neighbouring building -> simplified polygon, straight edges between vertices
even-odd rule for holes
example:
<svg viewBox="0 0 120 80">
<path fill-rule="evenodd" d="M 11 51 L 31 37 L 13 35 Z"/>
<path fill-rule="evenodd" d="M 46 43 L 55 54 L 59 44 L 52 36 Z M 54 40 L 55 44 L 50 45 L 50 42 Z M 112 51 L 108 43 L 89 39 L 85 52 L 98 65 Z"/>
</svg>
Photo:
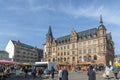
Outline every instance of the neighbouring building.
<svg viewBox="0 0 120 80">
<path fill-rule="evenodd" d="M 9 58 L 12 58 L 12 61 L 26 63 L 32 63 L 36 62 L 41 61 L 41 60 L 43 56 L 43 50 L 36 47 L 31 46 L 23 43 L 18 40 L 19 41 L 10 40 L 7 45 L 6 48 L 6 50 L 9 54 Z"/>
<path fill-rule="evenodd" d="M 1 50 L 0 51 L 0 60 L 9 60 L 9 56 L 8 52 Z"/>
<path fill-rule="evenodd" d="M 67 69 L 72 69 L 74 66 L 79 65 L 83 63 L 87 62 L 95 64 L 99 64 L 108 65 L 111 63 L 113 63 L 114 57 L 114 42 L 113 42 L 111 33 L 107 33 L 107 30 L 103 23 L 102 18 L 102 16 L 100 16 L 100 23 L 98 27 L 79 32 L 76 32 L 73 28 L 72 30 L 70 34 L 71 35 L 68 35 L 62 36 L 56 39 L 53 36 L 52 31 L 50 26 L 46 35 L 46 43 L 44 45 L 44 56 L 43 60 L 46 61 L 56 61 L 58 63 L 59 67 L 65 66 L 69 68 Z"/>
<path fill-rule="evenodd" d="M 118 55 L 115 55 L 114 61 L 115 63 L 119 62 L 120 64 L 120 54 L 116 54 Z"/>
</svg>

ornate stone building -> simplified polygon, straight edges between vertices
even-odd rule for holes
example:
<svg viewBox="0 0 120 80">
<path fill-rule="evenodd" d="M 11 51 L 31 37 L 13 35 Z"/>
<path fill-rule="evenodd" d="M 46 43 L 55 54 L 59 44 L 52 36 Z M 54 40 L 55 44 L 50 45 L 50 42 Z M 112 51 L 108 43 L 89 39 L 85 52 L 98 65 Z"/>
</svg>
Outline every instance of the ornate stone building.
<svg viewBox="0 0 120 80">
<path fill-rule="evenodd" d="M 59 64 L 57 65 L 69 66 L 69 68 L 73 66 L 83 64 L 87 62 L 88 63 L 94 64 L 98 64 L 109 65 L 110 62 L 113 62 L 114 56 L 114 43 L 112 39 L 111 33 L 106 33 L 107 30 L 105 26 L 103 25 L 102 16 L 100 16 L 100 23 L 98 27 L 99 28 L 94 28 L 79 32 L 76 32 L 73 28 L 72 30 L 70 34 L 71 35 L 66 35 L 58 38 L 56 39 L 53 37 L 51 28 L 50 26 L 47 34 L 46 37 L 46 43 L 44 45 L 44 61 L 55 61 Z"/>
</svg>

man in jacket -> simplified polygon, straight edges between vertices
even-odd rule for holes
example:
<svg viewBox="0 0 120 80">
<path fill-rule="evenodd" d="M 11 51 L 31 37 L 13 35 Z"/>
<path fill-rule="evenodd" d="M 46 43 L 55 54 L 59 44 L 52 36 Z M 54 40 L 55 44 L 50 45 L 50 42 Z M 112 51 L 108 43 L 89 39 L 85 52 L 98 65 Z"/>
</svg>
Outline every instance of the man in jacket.
<svg viewBox="0 0 120 80">
<path fill-rule="evenodd" d="M 54 79 L 54 74 L 55 70 L 53 66 L 51 68 L 50 74 L 51 72 L 51 78 Z"/>
<path fill-rule="evenodd" d="M 96 74 L 94 70 L 93 71 L 93 66 L 91 64 L 89 67 L 89 70 L 87 74 L 88 76 L 88 80 L 96 80 Z"/>
<path fill-rule="evenodd" d="M 62 71 L 62 80 L 68 80 L 68 72 L 65 66 L 64 69 Z"/>
</svg>

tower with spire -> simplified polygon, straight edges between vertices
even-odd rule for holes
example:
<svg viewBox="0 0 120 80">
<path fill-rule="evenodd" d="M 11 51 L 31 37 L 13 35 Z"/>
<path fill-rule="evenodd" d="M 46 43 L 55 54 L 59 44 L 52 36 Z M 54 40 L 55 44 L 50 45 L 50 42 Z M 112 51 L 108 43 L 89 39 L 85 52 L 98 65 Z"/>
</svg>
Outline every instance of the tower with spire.
<svg viewBox="0 0 120 80">
<path fill-rule="evenodd" d="M 103 24 L 102 15 L 100 15 L 100 24 L 98 28 L 99 30 L 103 29 L 106 30 L 106 28 Z"/>
<path fill-rule="evenodd" d="M 51 26 L 49 26 L 48 33 L 46 35 L 46 41 L 48 42 L 52 42 L 53 40 L 53 38 Z"/>
<path fill-rule="evenodd" d="M 106 34 L 106 28 L 103 23 L 102 16 L 101 14 L 100 16 L 100 23 L 98 27 L 98 36 L 105 36 Z"/>
</svg>

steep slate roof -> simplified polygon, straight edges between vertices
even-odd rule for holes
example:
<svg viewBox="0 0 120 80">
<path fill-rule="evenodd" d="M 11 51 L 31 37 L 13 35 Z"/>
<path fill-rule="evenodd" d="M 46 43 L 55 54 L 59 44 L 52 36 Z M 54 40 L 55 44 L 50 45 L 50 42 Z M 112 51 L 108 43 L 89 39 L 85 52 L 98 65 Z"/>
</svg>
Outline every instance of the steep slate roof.
<svg viewBox="0 0 120 80">
<path fill-rule="evenodd" d="M 22 43 L 18 40 L 18 41 L 11 40 L 15 46 L 15 44 L 17 44 L 21 45 L 23 47 L 31 48 L 31 49 L 35 48 L 35 47 Z"/>
<path fill-rule="evenodd" d="M 51 37 L 53 38 L 51 26 L 49 26 L 48 33 L 47 32 L 46 36 Z"/>
<path fill-rule="evenodd" d="M 97 36 L 97 28 L 94 28 L 90 29 L 76 33 L 78 34 L 78 40 L 84 40 L 92 38 L 96 38 Z M 56 39 L 56 43 L 59 45 L 60 44 L 65 44 L 70 42 L 70 35 L 65 35 L 67 36 L 60 37 Z"/>
<path fill-rule="evenodd" d="M 107 33 L 106 36 L 106 40 L 109 42 L 114 43 L 112 40 L 111 33 Z"/>
<path fill-rule="evenodd" d="M 8 54 L 8 52 L 4 51 L 0 51 L 0 54 Z"/>
</svg>

